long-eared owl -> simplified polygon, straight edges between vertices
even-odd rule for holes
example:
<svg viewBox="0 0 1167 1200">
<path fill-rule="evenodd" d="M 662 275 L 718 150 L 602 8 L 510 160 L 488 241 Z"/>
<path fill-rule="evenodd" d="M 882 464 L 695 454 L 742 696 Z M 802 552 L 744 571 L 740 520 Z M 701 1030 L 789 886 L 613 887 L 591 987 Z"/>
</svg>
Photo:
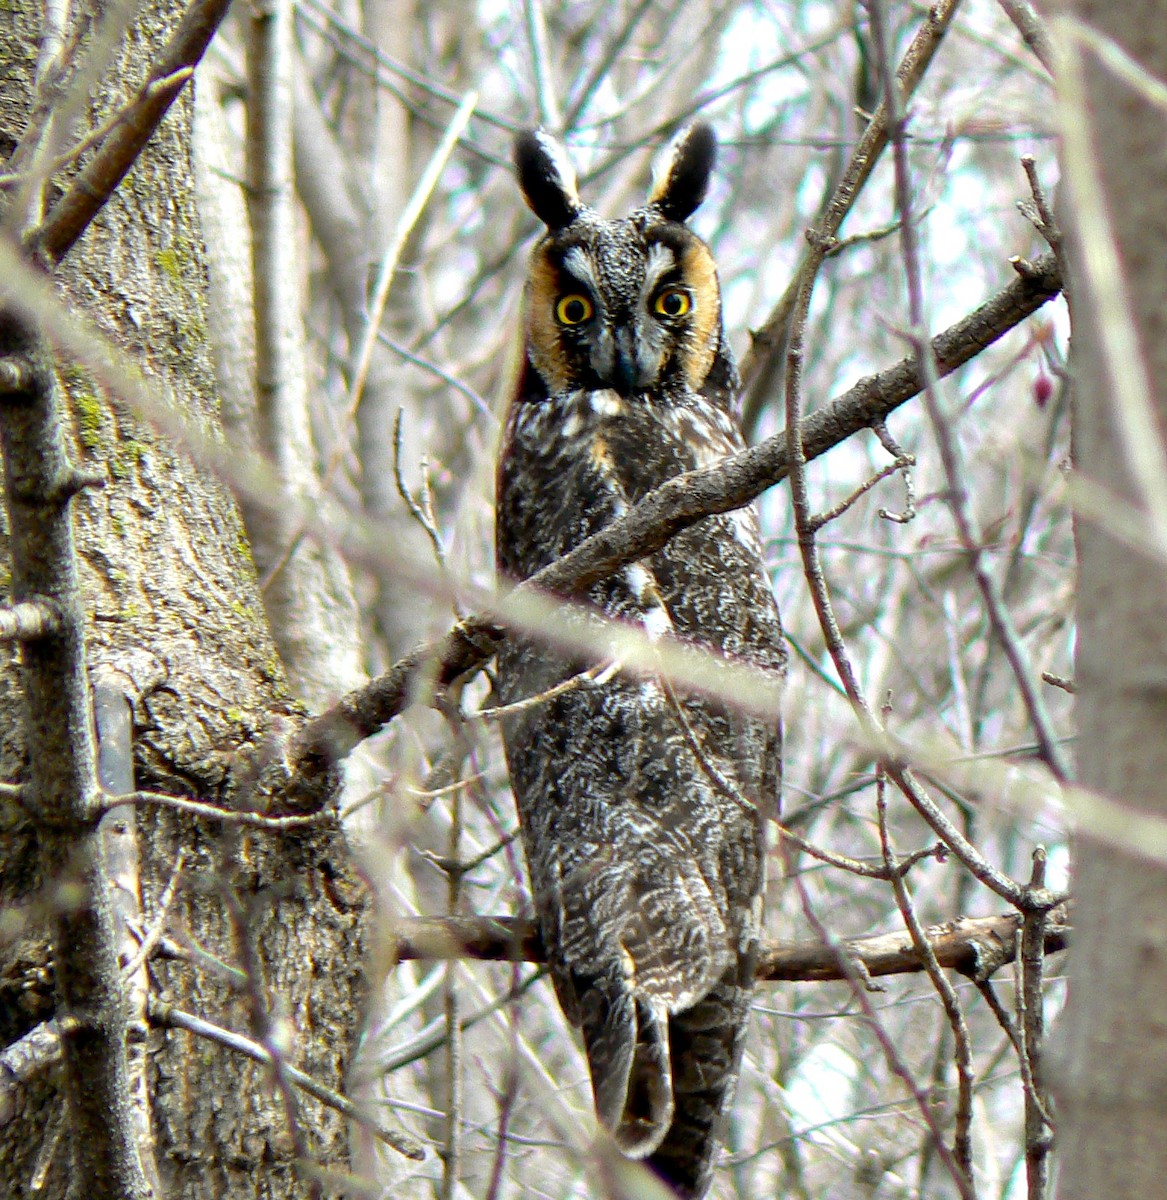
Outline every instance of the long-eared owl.
<svg viewBox="0 0 1167 1200">
<path fill-rule="evenodd" d="M 591 665 L 603 666 L 603 627 L 595 620 L 597 650 L 590 661 L 547 640 L 511 636 L 499 652 L 498 689 L 504 704 L 555 693 L 514 710 L 502 725 L 537 914 L 560 1004 L 583 1033 L 598 1117 L 627 1156 L 646 1160 L 683 1197 L 706 1194 L 738 1072 L 756 959 L 765 858 L 764 819 L 776 811 L 780 772 L 780 720 L 752 715 L 719 698 L 610 663 L 574 688 L 555 688 Z M 499 573 L 511 581 L 525 579 L 607 525 L 668 479 L 744 448 L 734 406 L 739 378 L 722 327 L 719 283 L 710 250 L 684 223 L 704 198 L 716 153 L 714 132 L 698 123 L 675 139 L 644 206 L 622 220 L 604 220 L 581 202 L 564 150 L 542 131 L 519 135 L 514 158 L 527 203 L 548 229 L 531 255 L 524 300 L 524 361 L 505 427 L 497 481 L 496 549 Z M 598 613 L 637 625 L 658 645 L 673 640 L 780 674 L 786 666 L 782 630 L 763 560 L 756 513 L 747 509 L 704 520 L 674 537 L 662 550 L 591 587 L 586 598 Z M 567 620 L 590 625 L 577 608 Z"/>
</svg>

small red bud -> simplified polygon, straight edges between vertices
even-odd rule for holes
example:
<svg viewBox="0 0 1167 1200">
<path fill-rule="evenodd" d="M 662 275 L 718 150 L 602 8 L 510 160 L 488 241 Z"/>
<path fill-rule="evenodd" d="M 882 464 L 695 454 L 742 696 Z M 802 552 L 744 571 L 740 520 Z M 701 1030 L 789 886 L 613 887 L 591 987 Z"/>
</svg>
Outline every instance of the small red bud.
<svg viewBox="0 0 1167 1200">
<path fill-rule="evenodd" d="M 1033 392 L 1034 400 L 1038 408 L 1044 408 L 1053 393 L 1053 383 L 1049 376 L 1043 371 L 1039 371 L 1033 385 Z"/>
</svg>

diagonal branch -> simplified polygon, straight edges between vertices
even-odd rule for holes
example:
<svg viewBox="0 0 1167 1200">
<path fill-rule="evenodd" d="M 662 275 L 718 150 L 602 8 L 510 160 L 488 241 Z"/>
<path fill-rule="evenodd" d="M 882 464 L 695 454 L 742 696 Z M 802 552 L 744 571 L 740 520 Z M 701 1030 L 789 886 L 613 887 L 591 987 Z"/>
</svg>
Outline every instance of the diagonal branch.
<svg viewBox="0 0 1167 1200">
<path fill-rule="evenodd" d="M 152 65 L 136 102 L 129 107 L 91 160 L 48 214 L 33 239 L 33 252 L 48 264 L 57 263 L 79 238 L 122 181 L 189 78 L 191 69 L 198 63 L 230 7 L 230 0 L 195 0 Z"/>
<path fill-rule="evenodd" d="M 707 516 L 742 507 L 787 476 L 786 432 L 782 432 L 711 467 L 679 475 L 646 497 L 629 512 L 529 579 L 522 588 L 568 596 L 579 594 L 620 567 L 657 551 L 673 536 Z M 290 768 L 304 803 L 320 802 L 327 792 L 332 767 L 357 745 L 401 712 L 413 694 L 435 687 L 442 688 L 486 663 L 502 634 L 497 624 L 480 617 L 458 623 L 445 637 L 415 649 L 383 675 L 347 695 L 304 727 L 291 748 Z M 958 369 L 1062 291 L 1062 282 L 1054 254 L 1046 254 L 1034 262 L 1014 260 L 1017 278 L 966 317 L 932 339 L 931 348 L 940 377 Z M 921 391 L 924 383 L 914 354 L 882 372 L 864 378 L 829 405 L 810 414 L 801 425 L 806 460 L 819 457 L 860 430 L 876 424 Z"/>
</svg>

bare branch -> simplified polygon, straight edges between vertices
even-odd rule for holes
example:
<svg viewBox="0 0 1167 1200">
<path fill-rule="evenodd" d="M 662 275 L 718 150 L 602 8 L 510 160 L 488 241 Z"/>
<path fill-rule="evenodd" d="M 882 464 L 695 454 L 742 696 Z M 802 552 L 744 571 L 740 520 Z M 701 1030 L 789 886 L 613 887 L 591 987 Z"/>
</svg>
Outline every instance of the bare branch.
<svg viewBox="0 0 1167 1200">
<path fill-rule="evenodd" d="M 76 474 L 66 454 L 57 384 L 46 350 L 21 319 L 8 309 L 0 311 L 0 358 L 16 357 L 31 364 L 31 387 L 0 400 L 0 442 L 12 561 L 12 592 L 19 604 L 51 595 L 57 616 L 53 629 L 23 646 L 21 661 L 22 715 L 29 765 L 21 802 L 37 828 L 42 878 L 52 881 L 67 873 L 79 885 L 79 902 L 54 912 L 51 919 L 54 971 L 62 1015 L 80 1021 L 64 1042 L 64 1086 L 70 1132 L 71 1170 L 96 1200 L 145 1200 L 153 1195 L 134 1136 L 126 1044 L 126 1018 L 119 981 L 117 939 L 94 804 L 98 789 L 92 713 L 86 667 L 84 621 L 67 488 L 61 485 Z"/>
<path fill-rule="evenodd" d="M 1028 0 L 1000 0 L 1001 7 L 1012 22 L 1026 44 L 1050 74 L 1053 75 L 1053 53 L 1048 34 L 1040 17 Z"/>
<path fill-rule="evenodd" d="M 1010 666 L 1044 760 L 1055 777 L 1065 782 L 1072 774 L 1060 746 L 1025 647 L 1016 628 L 997 579 L 986 561 L 983 542 L 976 531 L 962 476 L 955 436 L 939 400 L 940 373 L 931 354 L 931 343 L 926 336 L 924 302 L 917 220 L 912 211 L 912 187 L 906 146 L 907 110 L 895 82 L 890 77 L 890 61 L 885 59 L 880 64 L 887 118 L 892 140 L 895 197 L 901 223 L 900 236 L 910 324 L 906 339 L 914 349 L 924 381 L 923 400 L 937 444 L 947 487 L 946 500 L 990 622 Z M 880 20 L 873 15 L 882 11 L 876 0 L 872 0 L 874 37 L 882 51 Z"/>
<path fill-rule="evenodd" d="M 368 1130 L 381 1141 L 406 1157 L 419 1161 L 426 1157 L 425 1147 L 405 1131 L 386 1129 L 354 1102 L 290 1064 L 284 1064 L 283 1071 L 296 1087 Z M 149 1014 L 151 1021 L 158 1026 L 180 1029 L 207 1039 L 263 1064 L 271 1065 L 271 1053 L 259 1043 L 155 999 L 151 999 Z"/>
<path fill-rule="evenodd" d="M 68 1017 L 49 1021 L 35 1027 L 0 1053 L 0 1128 L 4 1127 L 17 1112 L 17 1096 L 22 1088 L 44 1071 L 60 1062 L 62 1055 L 62 1032 L 67 1036 L 80 1032 L 81 1024 L 77 1018 Z"/>
<path fill-rule="evenodd" d="M 141 919 L 141 861 L 136 814 L 132 808 L 118 808 L 107 813 L 100 826 L 104 855 L 104 870 L 109 879 L 121 971 L 120 980 L 125 1000 L 126 1050 L 129 1074 L 130 1116 L 142 1166 L 157 1196 L 163 1195 L 154 1154 L 155 1145 L 148 1032 L 146 1016 L 149 979 L 135 934 Z M 132 791 L 134 784 L 132 706 L 123 689 L 106 678 L 95 682 L 92 689 L 98 779 L 104 791 Z"/>
<path fill-rule="evenodd" d="M 1024 912 L 1021 929 L 1017 932 L 1018 949 L 1014 964 L 1016 981 L 1018 1053 L 1025 1095 L 1025 1152 L 1028 1200 L 1045 1200 L 1048 1195 L 1053 1129 L 1042 1064 L 1045 1030 L 1043 985 L 1044 969 L 1042 949 L 1048 910 L 1038 902 Z M 1039 845 L 1033 852 L 1033 868 L 1028 891 L 1035 899 L 1045 895 L 1046 851 Z"/>
<path fill-rule="evenodd" d="M 51 600 L 35 600 L 0 607 L 0 641 L 33 641 L 58 631 L 60 627 L 59 615 Z"/>
<path fill-rule="evenodd" d="M 526 918 L 504 917 L 453 917 L 445 918 L 411 918 L 395 924 L 397 960 L 465 958 L 489 961 L 545 962 L 545 956 L 535 921 Z M 1015 958 L 1015 935 L 1021 927 L 1022 917 L 1016 913 L 991 917 L 959 918 L 923 931 L 939 965 L 975 979 L 985 977 Z M 796 943 L 765 941 L 760 949 L 757 976 L 760 981 L 824 982 L 845 979 L 835 953 L 816 940 Z M 872 977 L 925 971 L 924 964 L 909 935 L 902 932 L 845 940 L 845 947 Z M 1051 954 L 1067 948 L 1070 930 L 1064 922 L 1064 910 L 1055 910 L 1044 933 L 1044 953 Z"/>
<path fill-rule="evenodd" d="M 946 1167 L 964 1200 L 975 1200 L 971 1182 L 955 1159 L 944 1141 L 937 1114 L 877 1014 L 868 993 L 875 988 L 861 958 L 851 953 L 850 947 L 832 936 L 814 911 L 804 880 L 796 875 L 793 881 L 799 896 L 803 912 L 824 949 L 833 957 L 844 979 L 850 984 L 855 1003 L 863 1015 L 879 1047 L 889 1071 L 902 1082 L 931 1138 L 935 1151 Z"/>
<path fill-rule="evenodd" d="M 975 1190 L 975 1178 L 971 1136 L 973 1084 L 972 1045 L 966 1020 L 954 987 L 944 973 L 922 926 L 901 872 L 897 870 L 898 858 L 892 848 L 887 819 L 886 780 L 881 770 L 877 783 L 877 810 L 881 848 L 886 866 L 890 873 L 896 903 L 926 972 L 942 1003 L 955 1043 L 955 1060 L 958 1076 L 958 1093 L 953 1144 L 954 1157 Z"/>
<path fill-rule="evenodd" d="M 164 807 L 226 824 L 277 831 L 320 824 L 327 817 L 320 813 L 309 814 L 269 815 L 252 811 L 227 809 L 189 798 L 146 791 L 137 791 L 107 798 L 107 808 L 112 810 L 125 805 Z"/>
<path fill-rule="evenodd" d="M 410 234 L 426 207 L 450 156 L 477 106 L 478 94 L 471 90 L 463 98 L 417 183 L 384 250 L 372 291 L 366 326 L 354 360 L 349 395 L 348 419 L 353 418 L 359 406 L 373 349 L 402 251 Z"/>
<path fill-rule="evenodd" d="M 193 67 L 184 67 L 170 76 L 147 82 L 143 89 L 123 105 L 118 108 L 76 143 L 49 162 L 36 165 L 46 176 L 51 176 L 101 142 L 116 128 L 127 121 L 139 118 L 142 105 L 169 92 L 176 94 L 194 74 Z M 20 180 L 20 174 L 0 175 L 0 188 L 11 186 Z"/>
<path fill-rule="evenodd" d="M 228 11 L 230 0 L 195 0 L 149 71 L 136 108 L 127 112 L 96 154 L 49 213 L 31 241 L 35 253 L 50 264 L 59 261 L 76 242 L 119 185 L 190 76 L 186 69 L 195 67 Z"/>
<path fill-rule="evenodd" d="M 562 115 L 554 82 L 545 21 L 540 0 L 523 0 L 523 9 L 529 52 L 531 56 L 540 124 L 558 132 L 562 127 Z"/>
</svg>

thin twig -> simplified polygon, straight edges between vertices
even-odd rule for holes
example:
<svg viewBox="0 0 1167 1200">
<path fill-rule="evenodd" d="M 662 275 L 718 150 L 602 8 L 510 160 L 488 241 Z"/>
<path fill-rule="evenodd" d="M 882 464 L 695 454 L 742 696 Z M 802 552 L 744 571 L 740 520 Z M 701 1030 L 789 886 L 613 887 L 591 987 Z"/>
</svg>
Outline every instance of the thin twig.
<svg viewBox="0 0 1167 1200">
<path fill-rule="evenodd" d="M 900 762 L 885 760 L 885 768 L 888 775 L 954 855 L 974 877 L 1004 900 L 1016 906 L 1021 904 L 1024 894 L 1024 887 L 993 866 L 944 813 L 935 803 L 910 770 Z"/>
<path fill-rule="evenodd" d="M 448 580 L 449 576 L 446 552 L 433 510 L 432 492 L 430 484 L 428 461 L 423 457 L 420 464 L 421 478 L 420 499 L 414 496 L 405 480 L 402 467 L 404 428 L 404 408 L 399 407 L 394 421 L 393 440 L 393 472 L 398 493 L 413 518 L 420 526 L 429 540 L 441 575 Z M 465 615 L 455 605 L 455 615 L 459 620 Z"/>
<path fill-rule="evenodd" d="M 1043 682 L 1065 691 L 1070 694 L 1075 694 L 1077 690 L 1075 682 L 1071 679 L 1049 672 L 1043 672 L 1041 676 Z"/>
<path fill-rule="evenodd" d="M 466 860 L 457 860 L 424 848 L 415 851 L 422 857 L 444 873 L 466 875 L 510 845 L 515 840 L 516 834 L 508 834 L 486 849 Z"/>
<path fill-rule="evenodd" d="M 395 1072 L 420 1060 L 445 1045 L 447 1034 L 444 1015 L 429 1025 L 409 1042 L 394 1049 L 376 1063 L 377 1070 L 384 1074 Z M 544 965 L 524 979 L 513 980 L 510 988 L 471 1014 L 460 1018 L 460 1029 L 464 1032 L 515 1001 L 546 976 L 548 969 Z"/>
<path fill-rule="evenodd" d="M 518 1094 L 518 1073 L 513 1064 L 504 1064 L 504 1082 L 502 1091 L 499 1097 L 499 1115 L 497 1125 L 497 1143 L 494 1151 L 490 1177 L 485 1200 L 497 1200 L 500 1193 L 508 1145 L 508 1134 L 510 1118 L 514 1109 Z"/>
<path fill-rule="evenodd" d="M 489 722 L 501 721 L 571 692 L 603 684 L 609 678 L 621 668 L 618 661 L 596 666 L 572 676 L 540 693 L 510 703 L 480 709 L 467 715 L 467 719 Z"/>
<path fill-rule="evenodd" d="M 900 462 L 894 462 L 887 465 L 868 478 L 843 499 L 829 509 L 813 516 L 809 524 L 812 531 L 816 532 L 845 513 L 864 495 L 889 476 L 904 471 L 907 464 Z M 885 515 L 885 510 L 881 509 L 880 516 Z"/>
<path fill-rule="evenodd" d="M 123 795 L 106 797 L 103 806 L 107 811 L 126 804 L 142 806 L 153 805 L 170 808 L 196 816 L 234 825 L 277 831 L 321 824 L 331 817 L 327 810 L 306 814 L 292 814 L 281 816 L 273 816 L 245 810 L 232 810 L 187 798 L 146 791 L 137 791 Z"/>
<path fill-rule="evenodd" d="M 498 428 L 499 419 L 485 399 L 472 390 L 469 386 L 438 364 L 413 352 L 392 339 L 383 331 L 379 331 L 377 341 L 407 362 L 431 373 L 465 397 L 473 406 L 478 414 L 487 421 L 492 428 Z"/>
<path fill-rule="evenodd" d="M 367 1129 L 378 1139 L 406 1157 L 420 1162 L 426 1157 L 425 1147 L 405 1131 L 387 1129 L 352 1101 L 290 1064 L 285 1064 L 284 1069 L 288 1079 L 298 1088 L 340 1114 Z M 269 1050 L 257 1042 L 177 1008 L 152 996 L 149 1008 L 150 1019 L 156 1026 L 180 1029 L 214 1042 L 262 1064 L 271 1065 L 272 1059 Z"/>
<path fill-rule="evenodd" d="M 186 847 L 180 847 L 170 878 L 160 897 L 149 927 L 140 938 L 138 949 L 134 955 L 124 966 L 122 972 L 123 980 L 131 978 L 150 957 L 164 935 L 170 910 L 177 896 L 185 863 Z"/>
<path fill-rule="evenodd" d="M 1018 1053 L 1025 1098 L 1025 1153 L 1027 1184 L 1027 1200 L 1046 1200 L 1049 1188 L 1050 1156 L 1054 1126 L 1047 1099 L 1042 1062 L 1044 1035 L 1043 957 L 1041 948 L 1048 911 L 1044 903 L 1046 855 L 1044 847 L 1038 846 L 1033 853 L 1033 866 L 1028 893 L 1035 901 L 1024 911 L 1022 925 L 1017 935 L 1017 953 L 1014 963 L 1017 1004 Z"/>
<path fill-rule="evenodd" d="M 893 459 L 902 476 L 905 493 L 905 504 L 903 510 L 897 513 L 882 507 L 877 511 L 880 518 L 896 524 L 907 524 L 916 517 L 914 483 L 912 469 L 916 464 L 915 456 L 904 450 L 892 436 L 885 422 L 877 421 L 872 424 L 872 429 L 883 447 Z"/>
<path fill-rule="evenodd" d="M 1020 210 L 1031 221 L 1056 255 L 1061 253 L 1064 237 L 1051 203 L 1046 195 L 1037 173 L 1036 162 L 1032 155 L 1023 155 L 1020 161 L 1030 186 L 1032 199 L 1032 210 L 1025 202 L 1019 203 Z"/>
<path fill-rule="evenodd" d="M 1021 1054 L 1021 1045 L 1020 1036 L 1015 1022 L 997 994 L 996 989 L 991 979 L 974 980 L 976 986 L 1011 1043 L 1017 1053 Z"/>
<path fill-rule="evenodd" d="M 887 817 L 886 782 L 881 771 L 877 783 L 877 812 L 881 849 L 891 881 L 896 903 L 929 979 L 940 998 L 953 1035 L 955 1048 L 954 1057 L 958 1078 L 957 1106 L 954 1116 L 953 1152 L 969 1183 L 970 1192 L 975 1195 L 974 1169 L 971 1136 L 973 1087 L 975 1082 L 972 1058 L 972 1046 L 966 1021 L 955 990 L 943 972 L 921 925 L 890 840 Z"/>
<path fill-rule="evenodd" d="M 817 860 L 862 877 L 885 881 L 890 880 L 891 876 L 886 865 L 869 863 L 828 850 L 808 841 L 778 821 L 777 825 L 779 836 L 813 858 Z M 902 874 L 906 869 L 927 858 L 933 858 L 942 861 L 948 852 L 942 842 L 902 857 L 898 861 L 897 871 Z"/>
</svg>

